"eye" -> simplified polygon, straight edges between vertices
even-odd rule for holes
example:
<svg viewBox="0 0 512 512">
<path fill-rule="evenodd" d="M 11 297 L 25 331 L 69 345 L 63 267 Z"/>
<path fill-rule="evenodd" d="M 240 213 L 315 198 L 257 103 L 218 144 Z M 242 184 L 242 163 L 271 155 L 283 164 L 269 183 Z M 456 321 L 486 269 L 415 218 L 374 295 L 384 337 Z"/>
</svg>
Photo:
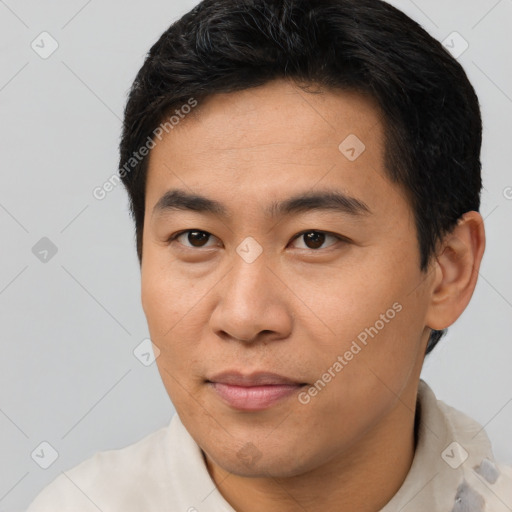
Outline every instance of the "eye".
<svg viewBox="0 0 512 512">
<path fill-rule="evenodd" d="M 347 239 L 339 235 L 332 234 L 324 231 L 312 230 L 300 232 L 293 240 L 293 242 L 298 240 L 303 242 L 302 247 L 295 245 L 296 248 L 317 250 L 323 248 L 327 248 L 333 245 L 338 241 L 347 241 Z M 189 248 L 196 248 L 211 247 L 212 245 L 206 245 L 213 235 L 205 231 L 194 229 L 190 229 L 176 233 L 169 238 L 168 242 L 178 241 L 182 246 Z M 322 247 L 330 238 L 333 241 L 325 247 Z"/>
<path fill-rule="evenodd" d="M 327 246 L 328 248 L 338 241 L 346 241 L 343 237 L 322 231 L 310 230 L 298 234 L 294 240 L 302 240 L 304 244 L 300 249 L 312 249 L 316 250 L 323 247 L 322 246 L 329 238 L 335 241 Z"/>
<path fill-rule="evenodd" d="M 180 242 L 180 244 L 190 248 L 210 247 L 206 245 L 212 235 L 205 231 L 194 229 L 187 230 L 183 231 L 171 236 L 168 241 L 169 243 L 176 240 Z"/>
</svg>

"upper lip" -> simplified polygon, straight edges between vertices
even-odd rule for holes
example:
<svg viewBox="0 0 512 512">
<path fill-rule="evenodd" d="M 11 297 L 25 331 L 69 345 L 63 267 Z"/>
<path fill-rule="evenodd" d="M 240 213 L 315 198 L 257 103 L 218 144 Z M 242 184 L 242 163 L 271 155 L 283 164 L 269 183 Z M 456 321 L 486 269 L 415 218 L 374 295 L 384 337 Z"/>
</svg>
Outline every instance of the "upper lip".
<svg viewBox="0 0 512 512">
<path fill-rule="evenodd" d="M 248 387 L 252 386 L 275 385 L 301 385 L 305 383 L 274 373 L 268 372 L 256 372 L 249 374 L 245 374 L 235 371 L 226 371 L 214 375 L 207 379 L 208 382 L 221 383 L 231 385 Z"/>
</svg>

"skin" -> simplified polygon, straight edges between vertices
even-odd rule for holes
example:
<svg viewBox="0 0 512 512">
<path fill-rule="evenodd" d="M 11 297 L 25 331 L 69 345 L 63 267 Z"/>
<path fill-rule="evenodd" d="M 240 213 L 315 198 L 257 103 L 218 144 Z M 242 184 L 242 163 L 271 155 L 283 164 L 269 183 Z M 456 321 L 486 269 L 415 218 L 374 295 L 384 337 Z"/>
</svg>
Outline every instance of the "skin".
<svg viewBox="0 0 512 512">
<path fill-rule="evenodd" d="M 430 329 L 446 328 L 463 312 L 473 292 L 484 247 L 483 221 L 477 212 L 468 212 L 440 244 L 427 272 L 422 272 L 413 214 L 404 191 L 389 180 L 384 169 L 384 130 L 376 103 L 356 92 L 325 91 L 316 95 L 305 93 L 290 82 L 278 80 L 257 88 L 210 97 L 151 150 L 148 173 L 142 259 L 142 302 L 152 341 L 161 350 L 157 363 L 164 385 L 183 423 L 203 451 L 208 470 L 222 495 L 238 511 L 324 511 L 344 510 L 375 511 L 383 507 L 399 489 L 411 465 L 415 447 L 414 417 L 418 383 Z M 247 374 L 257 371 L 275 372 L 311 386 L 348 350 L 359 334 L 378 320 L 397 302 L 402 309 L 305 405 L 296 394 L 262 411 L 239 411 L 226 404 L 205 381 L 211 374 L 234 369 Z M 326 210 L 305 211 L 272 219 L 264 213 L 269 204 L 301 193 L 327 189 L 339 191 L 366 203 L 371 213 L 358 215 Z M 221 202 L 229 212 L 225 217 L 205 212 L 173 210 L 153 213 L 156 203 L 170 188 L 198 193 Z M 367 148 L 352 162 L 337 147 L 350 134 L 356 134 Z M 248 264 L 235 249 L 249 236 L 255 239 L 263 252 Z M 333 233 L 347 240 L 327 236 L 315 247 L 299 234 L 304 231 Z M 187 229 L 205 231 L 206 239 L 184 235 L 169 242 L 171 235 Z"/>
</svg>

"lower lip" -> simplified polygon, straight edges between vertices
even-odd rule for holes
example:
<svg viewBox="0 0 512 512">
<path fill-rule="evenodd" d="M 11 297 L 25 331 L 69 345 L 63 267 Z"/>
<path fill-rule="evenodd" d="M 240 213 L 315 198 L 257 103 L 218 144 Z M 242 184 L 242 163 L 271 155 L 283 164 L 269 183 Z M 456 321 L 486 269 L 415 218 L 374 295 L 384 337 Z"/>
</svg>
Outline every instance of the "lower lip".
<svg viewBox="0 0 512 512">
<path fill-rule="evenodd" d="M 220 397 L 232 407 L 241 410 L 252 411 L 263 410 L 284 399 L 296 393 L 296 391 L 302 387 L 301 385 L 266 385 L 245 387 L 212 382 L 210 384 Z"/>
</svg>

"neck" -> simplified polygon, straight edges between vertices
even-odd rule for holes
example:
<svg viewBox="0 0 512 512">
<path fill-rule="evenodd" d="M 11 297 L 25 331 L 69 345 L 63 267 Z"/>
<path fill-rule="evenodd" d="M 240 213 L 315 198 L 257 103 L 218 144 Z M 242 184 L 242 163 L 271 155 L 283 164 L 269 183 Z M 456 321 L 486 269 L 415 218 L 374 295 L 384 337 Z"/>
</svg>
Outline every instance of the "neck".
<svg viewBox="0 0 512 512">
<path fill-rule="evenodd" d="M 413 460 L 415 448 L 415 419 L 417 387 L 406 397 L 400 397 L 393 410 L 377 425 L 368 430 L 351 448 L 337 455 L 322 465 L 306 473 L 287 478 L 249 478 L 230 473 L 217 465 L 205 454 L 206 463 L 211 476 L 219 491 L 237 512 L 293 512 L 300 510 L 331 512 L 342 510 L 357 510 L 361 512 L 377 512 L 396 494 L 406 477 Z"/>
</svg>

